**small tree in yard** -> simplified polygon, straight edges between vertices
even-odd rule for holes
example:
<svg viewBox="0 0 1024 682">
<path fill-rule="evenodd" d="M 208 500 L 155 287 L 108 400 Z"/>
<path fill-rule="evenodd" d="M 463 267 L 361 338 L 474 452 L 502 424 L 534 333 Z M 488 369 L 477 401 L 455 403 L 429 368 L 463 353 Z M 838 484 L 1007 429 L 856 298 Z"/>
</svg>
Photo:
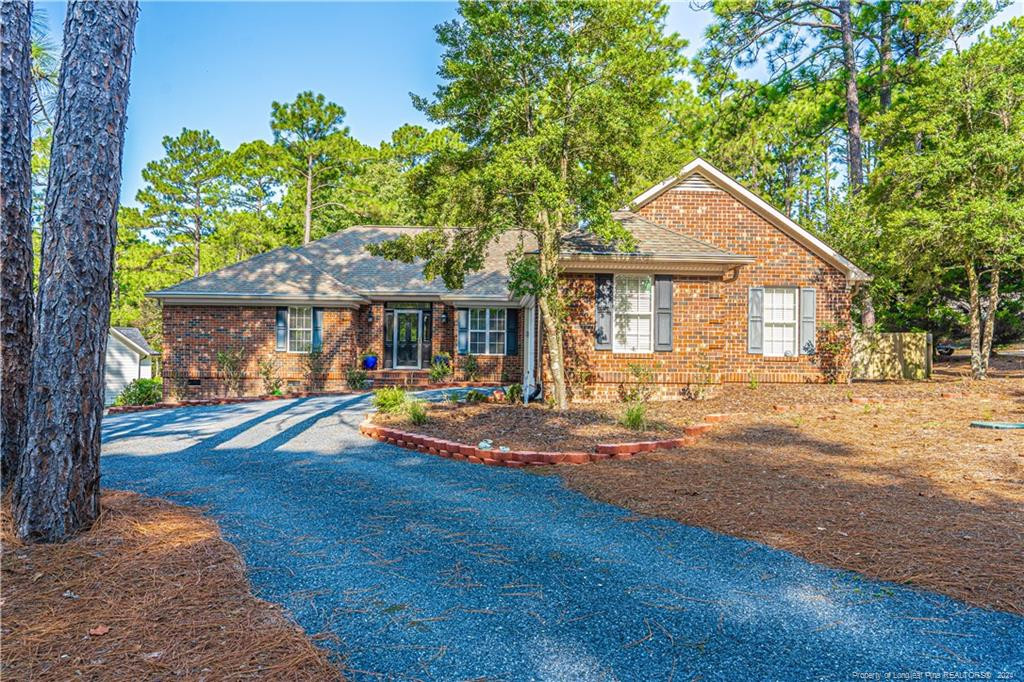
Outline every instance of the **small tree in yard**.
<svg viewBox="0 0 1024 682">
<path fill-rule="evenodd" d="M 133 37 L 139 6 L 134 2 L 89 2 L 69 1 L 64 28 L 63 52 L 42 234 L 43 238 L 35 340 L 27 418 L 28 442 L 14 486 L 12 508 L 16 531 L 23 539 L 59 542 L 93 523 L 99 512 L 99 467 L 101 420 L 104 401 L 104 360 L 109 321 L 116 224 Z"/>
<path fill-rule="evenodd" d="M 609 214 L 629 195 L 643 141 L 661 121 L 681 62 L 679 36 L 663 34 L 666 6 L 651 0 L 625 2 L 543 1 L 520 3 L 464 1 L 460 4 L 460 18 L 437 27 L 438 40 L 445 49 L 440 72 L 443 81 L 431 101 L 416 97 L 416 105 L 437 123 L 448 125 L 463 138 L 466 148 L 444 150 L 429 161 L 433 182 L 426 202 L 437 224 L 474 226 L 457 232 L 432 230 L 384 243 L 373 249 L 376 254 L 408 261 L 423 257 L 427 277 L 442 276 L 448 288 L 461 288 L 465 273 L 480 269 L 489 245 L 507 231 L 531 236 L 539 251 L 534 258 L 522 249 L 510 255 L 512 293 L 535 296 L 541 311 L 554 401 L 559 410 L 567 407 L 563 338 L 565 303 L 559 290 L 559 259 L 565 235 L 581 226 L 610 242 L 630 243 L 630 236 Z"/>
<path fill-rule="evenodd" d="M 227 393 L 237 396 L 242 396 L 244 373 L 244 352 L 239 347 L 216 352 L 217 375 L 224 383 Z"/>
<path fill-rule="evenodd" d="M 877 183 L 872 196 L 889 248 L 903 267 L 914 273 L 923 288 L 947 271 L 962 271 L 969 290 L 972 377 L 986 378 L 1000 296 L 1000 280 L 1004 273 L 1021 272 L 1024 261 L 1024 20 L 1018 19 L 998 28 L 962 54 L 950 53 L 924 73 L 919 84 L 900 97 L 878 126 L 878 135 L 887 142 L 880 156 Z"/>
</svg>

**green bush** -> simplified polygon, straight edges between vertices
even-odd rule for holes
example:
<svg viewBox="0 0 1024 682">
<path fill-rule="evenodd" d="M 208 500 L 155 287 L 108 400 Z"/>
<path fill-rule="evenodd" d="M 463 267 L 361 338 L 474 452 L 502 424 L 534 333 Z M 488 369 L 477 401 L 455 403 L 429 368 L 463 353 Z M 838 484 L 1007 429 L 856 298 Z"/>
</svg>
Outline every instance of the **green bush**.
<svg viewBox="0 0 1024 682">
<path fill-rule="evenodd" d="M 241 396 L 243 387 L 245 356 L 242 348 L 229 348 L 229 349 L 216 352 L 217 375 L 223 382 L 228 394 L 232 394 L 236 396 Z"/>
<path fill-rule="evenodd" d="M 439 361 L 432 362 L 428 375 L 431 382 L 438 383 L 445 381 L 451 376 L 452 372 L 450 364 L 446 361 Z"/>
<path fill-rule="evenodd" d="M 409 400 L 406 405 L 406 410 L 409 420 L 416 425 L 422 425 L 428 421 L 427 411 L 424 402 L 421 400 Z"/>
<path fill-rule="evenodd" d="M 406 392 L 402 389 L 397 387 L 388 387 L 375 390 L 372 402 L 379 412 L 387 414 L 391 414 L 399 412 L 403 410 L 408 399 Z"/>
<path fill-rule="evenodd" d="M 162 401 L 162 382 L 157 379 L 151 379 L 139 378 L 129 383 L 115 399 L 114 405 L 119 406 L 149 405 Z"/>
<path fill-rule="evenodd" d="M 269 395 L 281 395 L 283 382 L 278 375 L 278 362 L 271 356 L 259 360 L 258 371 L 262 381 L 264 394 Z"/>
<path fill-rule="evenodd" d="M 302 356 L 303 369 L 308 389 L 312 392 L 324 390 L 327 375 L 328 365 L 327 359 L 324 355 L 321 349 L 313 349 Z"/>
<path fill-rule="evenodd" d="M 511 404 L 515 404 L 522 403 L 523 397 L 523 388 L 521 384 L 516 383 L 508 386 L 505 392 L 507 401 Z"/>
<path fill-rule="evenodd" d="M 353 390 L 362 390 L 366 388 L 368 383 L 368 374 L 366 371 L 359 368 L 353 368 L 346 371 L 346 382 L 349 388 Z"/>
<path fill-rule="evenodd" d="M 465 398 L 466 402 L 469 403 L 483 402 L 487 400 L 487 394 L 484 393 L 475 389 L 471 389 L 466 393 Z"/>
<path fill-rule="evenodd" d="M 474 382 L 479 380 L 480 376 L 479 364 L 476 356 L 472 355 L 467 355 L 463 361 L 462 365 L 466 381 Z"/>
<path fill-rule="evenodd" d="M 643 402 L 635 402 L 628 405 L 621 419 L 621 424 L 632 430 L 639 431 L 644 431 L 647 427 L 647 404 Z"/>
</svg>

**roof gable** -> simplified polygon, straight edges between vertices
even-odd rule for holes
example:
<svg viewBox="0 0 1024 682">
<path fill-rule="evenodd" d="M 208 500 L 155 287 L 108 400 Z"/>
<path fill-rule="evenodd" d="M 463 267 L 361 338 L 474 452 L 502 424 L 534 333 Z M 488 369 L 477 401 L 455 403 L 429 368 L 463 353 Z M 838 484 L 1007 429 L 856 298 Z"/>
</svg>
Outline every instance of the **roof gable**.
<svg viewBox="0 0 1024 682">
<path fill-rule="evenodd" d="M 630 210 L 638 210 L 669 190 L 678 189 L 686 191 L 725 191 L 807 249 L 838 269 L 852 281 L 866 281 L 871 279 L 869 275 L 829 246 L 723 172 L 702 159 L 696 158 L 684 167 L 679 173 L 652 187 L 633 199 L 629 205 Z"/>
</svg>

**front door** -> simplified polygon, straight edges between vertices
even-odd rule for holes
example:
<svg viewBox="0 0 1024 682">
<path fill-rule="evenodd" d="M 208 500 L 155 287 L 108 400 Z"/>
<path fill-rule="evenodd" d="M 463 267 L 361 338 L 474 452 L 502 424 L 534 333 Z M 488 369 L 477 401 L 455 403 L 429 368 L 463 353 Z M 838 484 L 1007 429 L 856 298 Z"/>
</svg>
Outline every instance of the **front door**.
<svg viewBox="0 0 1024 682">
<path fill-rule="evenodd" d="M 396 309 L 395 313 L 394 332 L 394 369 L 419 369 L 421 365 L 421 310 L 408 310 Z"/>
</svg>

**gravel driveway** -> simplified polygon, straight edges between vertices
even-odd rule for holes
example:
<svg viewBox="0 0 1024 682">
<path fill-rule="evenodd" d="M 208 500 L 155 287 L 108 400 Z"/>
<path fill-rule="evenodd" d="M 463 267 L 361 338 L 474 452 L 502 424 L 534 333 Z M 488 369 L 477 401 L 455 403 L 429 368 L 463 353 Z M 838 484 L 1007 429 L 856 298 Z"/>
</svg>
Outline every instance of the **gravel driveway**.
<svg viewBox="0 0 1024 682">
<path fill-rule="evenodd" d="M 283 605 L 309 633 L 331 633 L 324 643 L 345 655 L 351 678 L 458 680 L 468 678 L 590 680 L 886 679 L 886 673 L 1009 673 L 1024 677 L 1024 619 L 814 565 L 779 550 L 663 520 L 641 518 L 564 489 L 558 477 L 483 466 L 412 453 L 360 437 L 355 429 L 367 407 L 362 397 L 327 397 L 201 408 L 186 408 L 110 416 L 104 419 L 103 484 L 207 507 L 245 557 L 257 595 Z"/>
</svg>

